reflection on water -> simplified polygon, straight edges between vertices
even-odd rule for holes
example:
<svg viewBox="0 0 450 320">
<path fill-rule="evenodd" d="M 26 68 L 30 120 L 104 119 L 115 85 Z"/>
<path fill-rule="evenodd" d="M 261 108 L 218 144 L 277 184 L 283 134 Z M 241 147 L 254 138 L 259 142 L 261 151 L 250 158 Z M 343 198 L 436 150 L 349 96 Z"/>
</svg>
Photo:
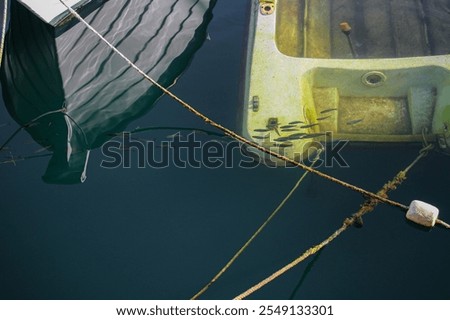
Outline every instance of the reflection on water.
<svg viewBox="0 0 450 320">
<path fill-rule="evenodd" d="M 264 167 L 252 169 L 178 169 L 173 167 L 161 170 L 131 168 L 107 170 L 98 167 L 103 158 L 98 149 L 91 152 L 90 177 L 84 184 L 69 186 L 43 184 L 38 174 L 47 166 L 47 158 L 0 165 L 1 186 L 0 217 L 0 299 L 188 299 L 211 279 L 264 220 L 303 173 L 295 169 L 271 169 Z M 450 299 L 450 280 L 446 277 L 450 264 L 448 252 L 449 233 L 436 228 L 430 232 L 419 232 L 405 223 L 402 213 L 381 205 L 376 211 L 366 217 L 363 229 L 352 229 L 325 250 L 315 262 L 307 261 L 252 297 L 262 299 L 288 299 L 293 292 L 292 299 Z M 272 273 L 327 236 L 339 226 L 344 218 L 357 210 L 363 198 L 310 175 L 304 184 L 265 231 L 227 273 L 205 294 L 204 299 L 230 299 Z M 190 67 L 173 88 L 176 93 L 228 127 L 235 126 L 238 109 L 240 72 L 247 16 L 246 1 L 218 1 L 208 30 L 211 39 L 196 54 Z M 416 149 L 400 145 L 393 147 L 349 147 L 342 151 L 349 169 L 327 168 L 328 173 L 374 191 L 418 154 Z M 448 157 L 432 152 L 425 160 L 418 164 L 402 187 L 391 194 L 392 198 L 403 203 L 419 198 L 438 205 L 443 219 L 449 220 L 448 183 L 450 176 Z M 187 127 L 209 129 L 166 97 L 162 97 L 151 112 L 134 121 L 129 127 Z M 25 134 L 20 134 L 0 157 L 7 159 L 10 154 L 33 154 L 39 147 Z M 14 128 L 13 122 L 2 106 L 0 110 L 0 135 L 2 142 Z M 142 138 L 152 138 L 152 134 L 143 133 Z M 424 270 L 433 270 L 422 277 Z"/>
<path fill-rule="evenodd" d="M 26 8 L 14 1 L 11 13 L 11 30 L 8 35 L 6 55 L 2 69 L 3 95 L 9 112 L 21 126 L 49 111 L 64 109 L 66 114 L 54 113 L 33 123 L 26 128 L 37 142 L 54 153 L 43 180 L 55 183 L 75 183 L 84 181 L 89 152 L 109 139 L 112 133 L 124 130 L 126 125 L 149 110 L 154 102 L 162 93 L 153 87 L 119 58 L 81 23 L 71 25 L 70 29 L 55 30 L 38 19 Z M 107 1 L 85 19 L 146 73 L 164 86 L 170 86 L 187 65 L 195 51 L 200 47 L 206 36 L 206 28 L 211 16 L 211 11 L 215 1 L 204 0 L 186 1 L 121 1 Z"/>
</svg>

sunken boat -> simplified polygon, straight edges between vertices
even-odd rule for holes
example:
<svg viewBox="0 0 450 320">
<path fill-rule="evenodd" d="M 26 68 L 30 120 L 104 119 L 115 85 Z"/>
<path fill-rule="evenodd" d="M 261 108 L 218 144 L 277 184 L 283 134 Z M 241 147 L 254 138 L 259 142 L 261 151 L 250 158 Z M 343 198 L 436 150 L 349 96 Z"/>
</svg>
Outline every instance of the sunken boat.
<svg viewBox="0 0 450 320">
<path fill-rule="evenodd" d="M 3 97 L 8 111 L 15 121 L 29 132 L 35 141 L 53 153 L 43 178 L 48 183 L 68 184 L 84 182 L 90 151 L 98 147 L 111 138 L 111 133 L 123 131 L 129 123 L 149 111 L 162 92 L 144 79 L 71 14 L 67 7 L 60 0 L 12 0 L 11 4 L 10 25 L 6 38 L 1 70 Z M 171 86 L 187 66 L 195 52 L 199 49 L 206 37 L 206 29 L 211 18 L 215 0 L 63 0 L 66 4 L 79 13 L 87 22 L 148 75 L 165 87 Z"/>
<path fill-rule="evenodd" d="M 300 161 L 305 159 L 311 147 L 338 140 L 345 140 L 366 144 L 418 143 L 424 140 L 436 142 L 443 151 L 450 152 L 450 0 L 415 1 L 403 0 L 253 0 L 250 15 L 245 75 L 245 86 L 240 124 L 245 137 L 268 148 Z"/>
</svg>

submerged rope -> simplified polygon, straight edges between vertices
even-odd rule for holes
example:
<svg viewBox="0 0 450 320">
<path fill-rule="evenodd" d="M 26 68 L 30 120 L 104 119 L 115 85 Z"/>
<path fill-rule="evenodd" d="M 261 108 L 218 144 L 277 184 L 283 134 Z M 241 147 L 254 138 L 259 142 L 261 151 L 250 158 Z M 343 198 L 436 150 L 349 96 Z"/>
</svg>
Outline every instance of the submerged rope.
<svg viewBox="0 0 450 320">
<path fill-rule="evenodd" d="M 359 219 L 360 219 L 366 214 L 374 210 L 376 206 L 381 202 L 372 198 L 365 201 L 361 206 L 358 212 L 347 218 L 343 222 L 342 226 L 322 242 L 310 248 L 293 261 L 260 282 L 234 298 L 234 300 L 242 300 L 276 279 L 297 265 L 318 252 L 337 238 Z M 429 150 L 433 149 L 433 145 L 429 145 L 420 150 L 420 154 L 416 158 L 410 165 L 400 172 L 390 181 L 385 184 L 377 193 L 381 197 L 387 197 L 388 192 L 395 190 L 406 178 L 406 176 L 410 169 L 421 159 L 427 155 Z"/>
<path fill-rule="evenodd" d="M 15 165 L 16 165 L 17 162 L 32 159 L 52 156 L 52 153 L 45 153 L 47 154 L 43 154 L 28 156 L 21 156 L 13 157 L 13 156 L 8 160 L 4 160 L 0 162 L 0 164 L 7 164 L 11 163 Z"/>
<path fill-rule="evenodd" d="M 57 113 L 62 113 L 66 115 L 66 110 L 65 108 L 61 108 L 61 109 L 51 111 L 44 113 L 40 115 L 23 125 L 16 129 L 13 133 L 0 147 L 0 151 L 3 150 L 8 143 L 23 129 L 28 127 L 42 118 L 49 115 Z"/>
<path fill-rule="evenodd" d="M 86 148 L 90 149 L 87 137 L 83 129 L 77 122 L 74 118 L 67 113 L 66 102 L 64 101 L 61 108 L 56 110 L 49 111 L 40 115 L 23 125 L 16 129 L 4 143 L 0 147 L 1 152 L 9 142 L 23 129 L 29 127 L 36 122 L 42 118 L 50 115 L 58 113 L 62 113 L 64 117 L 68 119 L 75 124 L 75 125 L 80 131 L 83 137 Z M 11 160 L 0 162 L 1 164 L 13 162 L 15 166 L 15 158 L 9 159 Z M 36 157 L 22 157 L 18 160 L 23 160 L 30 159 Z"/>
<path fill-rule="evenodd" d="M 156 87 L 173 99 L 186 109 L 201 119 L 208 124 L 220 130 L 230 137 L 262 152 L 272 156 L 317 175 L 332 182 L 359 193 L 367 197 L 373 198 L 379 201 L 401 209 L 407 212 L 408 206 L 402 204 L 382 197 L 374 193 L 341 180 L 287 157 L 264 147 L 239 135 L 233 131 L 210 119 L 183 100 L 165 88 L 149 76 L 137 66 L 82 18 L 76 11 L 66 4 L 64 0 L 59 0 L 69 11 L 75 17 L 104 42 L 109 47 L 125 61 L 129 66 L 135 70 Z"/>
<path fill-rule="evenodd" d="M 223 133 L 220 133 L 212 131 L 199 128 L 183 127 L 160 126 L 159 126 L 157 127 L 138 127 L 133 130 L 129 131 L 123 131 L 114 133 L 110 133 L 107 135 L 115 137 L 122 135 L 125 133 L 130 134 L 140 133 L 149 131 L 162 130 L 184 131 L 189 131 L 201 133 L 211 136 L 224 137 L 228 138 L 230 137 L 226 137 Z"/>
<path fill-rule="evenodd" d="M 308 171 L 303 174 L 290 191 L 287 195 L 259 228 L 235 254 L 221 270 L 214 276 L 210 282 L 206 285 L 197 293 L 190 300 L 196 300 L 204 293 L 208 290 L 210 286 L 214 284 L 231 266 L 248 247 L 254 240 L 264 229 L 268 224 L 276 215 L 283 207 L 300 185 L 309 173 Z M 320 156 L 324 149 L 320 149 L 314 159 L 311 165 L 312 167 L 319 160 Z"/>
</svg>

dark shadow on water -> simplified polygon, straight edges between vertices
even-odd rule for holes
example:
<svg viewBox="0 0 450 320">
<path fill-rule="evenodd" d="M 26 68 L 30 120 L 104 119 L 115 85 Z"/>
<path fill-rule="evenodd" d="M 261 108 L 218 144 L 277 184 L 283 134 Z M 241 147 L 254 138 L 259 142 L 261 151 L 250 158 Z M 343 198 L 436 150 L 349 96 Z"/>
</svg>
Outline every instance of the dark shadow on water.
<svg viewBox="0 0 450 320">
<path fill-rule="evenodd" d="M 425 233 L 429 233 L 432 229 L 418 224 L 405 218 L 405 220 L 410 227 L 419 231 L 421 231 Z"/>
<path fill-rule="evenodd" d="M 308 264 L 305 269 L 298 283 L 291 294 L 289 298 L 289 300 L 293 300 L 296 298 L 295 297 L 302 286 L 308 275 L 311 271 L 315 264 L 319 258 L 323 250 L 324 249 L 321 249 Z"/>
</svg>

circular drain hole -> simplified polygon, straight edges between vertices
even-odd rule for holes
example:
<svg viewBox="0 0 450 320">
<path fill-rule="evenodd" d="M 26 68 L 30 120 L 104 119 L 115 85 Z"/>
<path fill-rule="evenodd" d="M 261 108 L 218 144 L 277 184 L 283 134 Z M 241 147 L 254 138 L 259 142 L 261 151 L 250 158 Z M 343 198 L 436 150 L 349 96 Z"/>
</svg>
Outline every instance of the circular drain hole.
<svg viewBox="0 0 450 320">
<path fill-rule="evenodd" d="M 261 7 L 261 14 L 265 15 L 269 15 L 273 13 L 275 9 L 275 6 L 272 4 L 262 4 Z"/>
<path fill-rule="evenodd" d="M 381 86 L 386 80 L 386 76 L 382 72 L 376 71 L 371 71 L 373 72 L 369 72 L 363 75 L 362 80 L 363 84 L 367 85 L 365 86 L 374 87 Z"/>
</svg>

